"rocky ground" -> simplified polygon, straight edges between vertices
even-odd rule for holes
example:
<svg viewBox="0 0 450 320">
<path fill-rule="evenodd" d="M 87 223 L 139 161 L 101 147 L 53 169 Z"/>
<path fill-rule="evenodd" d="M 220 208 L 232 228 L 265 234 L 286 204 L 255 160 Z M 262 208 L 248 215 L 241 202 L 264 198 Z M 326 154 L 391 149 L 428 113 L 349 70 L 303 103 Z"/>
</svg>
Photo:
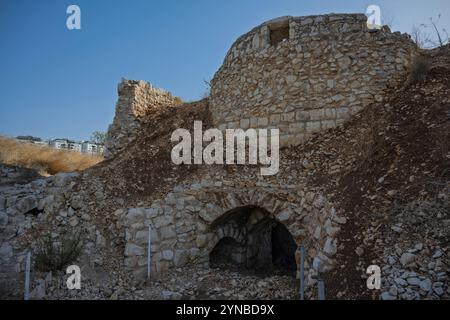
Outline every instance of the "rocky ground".
<svg viewBox="0 0 450 320">
<path fill-rule="evenodd" d="M 1 164 L 0 171 L 0 188 L 4 189 L 5 188 L 10 187 L 14 188 L 15 185 L 21 185 L 26 184 L 34 180 L 41 178 L 40 174 L 36 170 L 13 166 Z"/>
<path fill-rule="evenodd" d="M 298 281 L 294 278 L 289 276 L 277 276 L 259 277 L 230 271 L 215 269 L 208 269 L 197 267 L 185 267 L 173 270 L 149 281 L 134 282 L 129 279 L 125 280 L 122 275 L 116 274 L 97 276 L 91 272 L 87 272 L 87 277 L 83 277 L 82 281 L 81 290 L 67 290 L 66 282 L 67 276 L 62 273 L 35 274 L 35 287 L 31 294 L 32 299 L 103 299 L 107 300 L 128 299 L 142 300 L 147 299 L 232 299 L 248 300 L 257 299 L 280 299 L 284 300 L 299 299 Z"/>
<path fill-rule="evenodd" d="M 351 164 L 352 157 L 343 155 L 339 163 L 351 168 L 348 173 L 338 179 L 330 187 L 336 194 L 335 200 L 350 219 L 340 234 L 341 246 L 337 256 L 339 267 L 327 276 L 331 295 L 337 298 L 354 298 L 359 297 L 389 299 L 449 299 L 449 290 L 450 188 L 450 56 L 447 50 L 429 58 L 430 68 L 423 81 L 407 83 L 402 89 L 393 88 L 384 104 L 372 106 L 374 114 L 361 119 L 359 115 L 354 120 L 367 124 L 356 127 L 351 124 L 345 125 L 343 135 L 353 140 L 361 137 L 368 142 L 351 154 L 362 159 L 356 166 Z M 371 263 L 382 267 L 382 293 L 371 292 L 365 287 L 366 269 Z M 351 273 L 345 272 L 339 282 L 332 280 L 343 270 L 355 270 Z"/>
</svg>

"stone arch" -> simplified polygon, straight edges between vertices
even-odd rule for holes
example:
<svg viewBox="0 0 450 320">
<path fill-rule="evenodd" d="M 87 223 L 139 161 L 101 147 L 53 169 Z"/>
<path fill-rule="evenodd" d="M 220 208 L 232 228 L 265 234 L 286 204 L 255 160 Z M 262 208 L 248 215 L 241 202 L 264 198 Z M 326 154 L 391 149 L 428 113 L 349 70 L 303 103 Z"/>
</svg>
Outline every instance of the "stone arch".
<svg viewBox="0 0 450 320">
<path fill-rule="evenodd" d="M 200 210 L 199 214 L 200 218 L 204 221 L 207 227 L 213 226 L 227 215 L 242 208 L 260 208 L 270 215 L 271 218 L 283 224 L 294 237 L 298 245 L 305 239 L 304 232 L 300 232 L 298 221 L 302 219 L 306 214 L 301 208 L 300 201 L 302 200 L 300 197 L 296 199 L 291 197 L 282 190 L 268 191 L 264 189 L 260 189 L 238 190 L 234 189 L 225 191 L 223 190 L 203 190 L 205 197 L 205 203 L 204 208 Z M 219 241 L 221 237 L 214 237 L 208 244 L 207 250 L 211 250 L 215 242 Z M 255 215 L 253 219 L 262 219 L 264 215 Z"/>
<path fill-rule="evenodd" d="M 210 252 L 223 239 L 231 239 L 242 245 L 250 229 L 248 224 L 230 224 L 220 232 L 213 227 L 229 213 L 242 208 L 260 208 L 265 211 L 263 215 L 284 226 L 297 246 L 303 244 L 307 248 L 305 260 L 307 270 L 329 270 L 333 265 L 333 256 L 338 248 L 335 237 L 340 228 L 339 224 L 345 223 L 345 219 L 338 217 L 332 205 L 321 192 L 310 190 L 301 185 L 278 186 L 280 185 L 242 187 L 236 183 L 209 182 L 205 183 L 193 182 L 192 184 L 177 186 L 162 199 L 154 201 L 150 208 L 129 208 L 124 221 L 126 246 L 124 264 L 135 273 L 143 275 L 146 271 L 146 247 L 148 239 L 148 226 L 152 225 L 152 243 L 153 249 L 152 270 L 158 273 L 173 267 L 177 267 L 189 264 L 208 266 Z M 262 219 L 256 214 L 252 217 L 257 225 Z M 296 253 L 295 260 L 298 266 L 299 257 Z"/>
<path fill-rule="evenodd" d="M 214 235 L 207 248 L 206 248 L 209 255 L 209 265 L 213 267 L 218 267 L 222 262 L 222 266 L 238 268 L 242 270 L 251 271 L 263 274 L 268 274 L 275 270 L 278 272 L 289 273 L 295 276 L 297 269 L 296 253 L 298 245 L 297 242 L 284 224 L 277 219 L 270 211 L 255 205 L 248 205 L 235 208 L 224 213 L 211 223 L 209 227 L 212 231 Z"/>
</svg>

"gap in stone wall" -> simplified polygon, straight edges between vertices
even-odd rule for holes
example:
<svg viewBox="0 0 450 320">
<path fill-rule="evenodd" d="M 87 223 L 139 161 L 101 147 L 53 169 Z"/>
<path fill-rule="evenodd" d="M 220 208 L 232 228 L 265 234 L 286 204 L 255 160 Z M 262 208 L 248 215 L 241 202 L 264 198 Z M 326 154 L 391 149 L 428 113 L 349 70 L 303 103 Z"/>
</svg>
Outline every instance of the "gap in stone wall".
<svg viewBox="0 0 450 320">
<path fill-rule="evenodd" d="M 210 267 L 220 269 L 236 271 L 245 274 L 250 274 L 264 277 L 272 275 L 286 275 L 295 276 L 297 268 L 295 260 L 295 253 L 297 249 L 296 243 L 287 228 L 281 223 L 270 217 L 268 212 L 256 207 L 245 207 L 235 209 L 220 218 L 219 223 L 214 224 L 215 231 L 219 235 L 220 239 L 209 255 L 210 263 Z"/>
<path fill-rule="evenodd" d="M 274 26 L 269 26 L 270 41 L 270 45 L 272 46 L 276 46 L 276 45 L 284 40 L 289 39 L 289 21 L 287 20 L 281 24 Z"/>
</svg>

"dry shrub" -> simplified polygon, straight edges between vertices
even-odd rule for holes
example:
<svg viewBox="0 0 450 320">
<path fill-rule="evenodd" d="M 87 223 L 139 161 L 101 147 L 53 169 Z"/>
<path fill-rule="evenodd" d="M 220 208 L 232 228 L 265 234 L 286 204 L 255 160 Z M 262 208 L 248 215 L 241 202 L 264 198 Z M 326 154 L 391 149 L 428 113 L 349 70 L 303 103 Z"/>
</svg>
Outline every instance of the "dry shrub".
<svg viewBox="0 0 450 320">
<path fill-rule="evenodd" d="M 46 272 L 51 271 L 55 272 L 61 270 L 78 259 L 82 250 L 82 244 L 81 233 L 79 232 L 73 234 L 65 232 L 59 242 L 52 238 L 51 234 L 47 234 L 38 238 L 37 241 L 37 247 L 34 257 L 36 269 L 42 272 Z"/>
<path fill-rule="evenodd" d="M 34 169 L 44 175 L 52 175 L 61 172 L 72 172 L 86 169 L 102 161 L 103 157 L 99 155 L 88 155 L 79 153 L 75 151 L 53 149 L 49 147 L 36 145 L 29 143 L 21 143 L 5 137 L 0 137 L 0 163 Z"/>
<path fill-rule="evenodd" d="M 174 100 L 176 105 L 180 105 L 183 104 L 183 100 L 179 97 L 175 97 Z"/>
<path fill-rule="evenodd" d="M 415 58 L 411 65 L 408 83 L 414 83 L 424 81 L 429 73 L 429 72 L 431 68 L 431 62 L 429 58 L 421 56 Z"/>
</svg>

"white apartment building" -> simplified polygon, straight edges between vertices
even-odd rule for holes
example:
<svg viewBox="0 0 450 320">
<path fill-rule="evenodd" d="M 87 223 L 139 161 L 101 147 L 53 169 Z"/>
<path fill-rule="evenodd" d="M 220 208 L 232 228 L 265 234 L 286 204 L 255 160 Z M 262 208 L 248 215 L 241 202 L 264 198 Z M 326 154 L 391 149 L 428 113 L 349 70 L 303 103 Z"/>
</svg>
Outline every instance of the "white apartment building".
<svg viewBox="0 0 450 320">
<path fill-rule="evenodd" d="M 78 142 L 67 139 L 61 139 L 57 138 L 59 139 L 53 139 L 49 141 L 49 146 L 56 149 L 72 150 L 75 151 L 82 153 L 93 154 L 101 154 L 103 151 L 103 146 L 88 141 Z"/>
<path fill-rule="evenodd" d="M 81 143 L 81 151 L 82 153 L 95 154 L 102 154 L 103 152 L 103 146 L 87 141 L 85 141 Z"/>
</svg>

